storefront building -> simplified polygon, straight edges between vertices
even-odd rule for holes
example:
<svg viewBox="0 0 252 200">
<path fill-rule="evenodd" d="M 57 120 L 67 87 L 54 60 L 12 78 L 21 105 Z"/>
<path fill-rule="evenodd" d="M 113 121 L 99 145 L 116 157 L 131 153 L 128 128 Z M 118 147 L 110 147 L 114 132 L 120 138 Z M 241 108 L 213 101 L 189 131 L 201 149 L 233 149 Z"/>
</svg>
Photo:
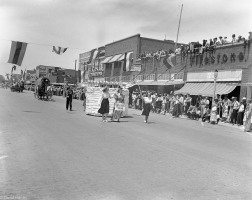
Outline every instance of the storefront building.
<svg viewBox="0 0 252 200">
<path fill-rule="evenodd" d="M 75 71 L 75 69 L 66 69 L 58 67 L 50 66 L 40 65 L 36 67 L 36 78 L 45 77 L 49 78 L 50 82 L 53 83 L 64 83 L 64 80 L 67 80 L 67 82 L 72 84 L 76 84 L 81 77 L 80 75 L 80 71 Z"/>
<path fill-rule="evenodd" d="M 173 49 L 175 44 L 174 41 L 166 40 L 159 40 L 141 37 L 140 34 L 137 34 L 127 38 L 105 45 L 105 58 L 103 62 L 104 68 L 104 77 L 106 82 L 111 83 L 109 82 L 124 83 L 129 83 L 133 82 L 137 75 L 143 71 L 143 63 L 139 61 L 142 54 L 159 51 L 160 50 L 166 50 Z"/>
<path fill-rule="evenodd" d="M 185 83 L 184 87 L 174 93 L 180 94 L 203 95 L 213 97 L 214 91 L 216 95 L 226 95 L 230 98 L 234 96 L 240 99 L 244 97 L 251 98 L 251 93 L 252 87 L 249 85 L 252 81 L 252 73 L 251 44 L 252 40 L 251 39 L 244 42 L 236 43 L 232 43 L 220 46 L 217 46 L 213 52 L 206 52 L 202 54 L 197 54 L 179 55 L 178 58 L 183 61 L 180 63 L 186 65 L 184 72 L 186 76 L 185 79 Z M 215 88 L 214 81 L 214 74 L 216 74 L 216 86 Z"/>
</svg>

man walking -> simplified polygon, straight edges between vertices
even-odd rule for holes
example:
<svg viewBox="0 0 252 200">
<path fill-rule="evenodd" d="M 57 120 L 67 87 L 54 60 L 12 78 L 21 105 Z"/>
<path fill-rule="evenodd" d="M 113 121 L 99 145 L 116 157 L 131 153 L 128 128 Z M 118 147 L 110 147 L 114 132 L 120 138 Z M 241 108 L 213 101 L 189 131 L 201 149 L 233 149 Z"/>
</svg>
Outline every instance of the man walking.
<svg viewBox="0 0 252 200">
<path fill-rule="evenodd" d="M 66 110 L 68 110 L 69 105 L 70 107 L 70 111 L 72 111 L 72 104 L 73 92 L 72 87 L 68 87 L 66 90 Z"/>
</svg>

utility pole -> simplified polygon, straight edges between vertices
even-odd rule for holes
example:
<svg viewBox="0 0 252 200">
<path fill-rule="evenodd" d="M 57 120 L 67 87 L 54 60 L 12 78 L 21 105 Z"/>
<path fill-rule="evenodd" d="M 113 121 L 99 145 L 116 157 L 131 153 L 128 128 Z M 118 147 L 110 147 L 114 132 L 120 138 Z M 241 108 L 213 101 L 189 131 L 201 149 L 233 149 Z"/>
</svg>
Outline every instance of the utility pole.
<svg viewBox="0 0 252 200">
<path fill-rule="evenodd" d="M 180 25 L 182 12 L 183 8 L 183 4 L 182 3 L 180 15 L 178 28 L 176 40 L 175 46 L 175 50 L 177 49 L 177 45 L 179 33 Z M 175 52 L 176 51 L 174 51 L 174 52 Z"/>
<path fill-rule="evenodd" d="M 75 60 L 75 83 L 77 87 L 77 82 L 76 69 L 77 60 Z"/>
</svg>

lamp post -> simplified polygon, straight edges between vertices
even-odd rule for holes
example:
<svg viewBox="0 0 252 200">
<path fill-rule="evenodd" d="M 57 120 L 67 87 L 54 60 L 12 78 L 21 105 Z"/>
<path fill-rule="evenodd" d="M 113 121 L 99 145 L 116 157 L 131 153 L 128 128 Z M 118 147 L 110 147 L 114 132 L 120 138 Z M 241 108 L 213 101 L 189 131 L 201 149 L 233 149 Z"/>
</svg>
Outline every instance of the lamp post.
<svg viewBox="0 0 252 200">
<path fill-rule="evenodd" d="M 217 68 L 214 72 L 214 91 L 213 95 L 212 106 L 213 104 L 215 98 L 216 88 L 216 81 L 218 76 L 218 72 Z"/>
<path fill-rule="evenodd" d="M 215 116 L 213 112 L 214 103 L 215 99 L 216 87 L 216 82 L 218 74 L 218 70 L 215 70 L 214 73 L 214 89 L 212 101 L 212 106 L 211 111 L 212 109 L 210 120 L 211 122 L 215 121 Z"/>
</svg>

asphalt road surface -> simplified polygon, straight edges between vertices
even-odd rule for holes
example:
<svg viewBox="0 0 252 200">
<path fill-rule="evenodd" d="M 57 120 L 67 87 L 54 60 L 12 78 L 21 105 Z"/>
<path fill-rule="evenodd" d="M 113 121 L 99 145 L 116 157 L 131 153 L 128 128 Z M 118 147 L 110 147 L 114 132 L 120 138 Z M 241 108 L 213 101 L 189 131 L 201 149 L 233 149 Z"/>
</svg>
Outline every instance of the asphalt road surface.
<svg viewBox="0 0 252 200">
<path fill-rule="evenodd" d="M 150 114 L 150 124 L 145 124 L 140 111 L 130 110 L 129 117 L 122 119 L 120 123 L 101 123 L 101 117 L 85 116 L 80 100 L 73 100 L 73 111 L 65 111 L 65 99 L 61 97 L 54 97 L 54 101 L 41 101 L 34 98 L 31 92 L 18 93 L 0 88 L 0 199 L 62 200 L 165 200 L 169 199 L 178 200 L 211 200 L 252 199 L 252 134 L 243 132 L 237 128 L 220 124 L 220 125 L 201 124 L 200 122 L 186 119 L 174 119 L 167 115 Z"/>
</svg>

